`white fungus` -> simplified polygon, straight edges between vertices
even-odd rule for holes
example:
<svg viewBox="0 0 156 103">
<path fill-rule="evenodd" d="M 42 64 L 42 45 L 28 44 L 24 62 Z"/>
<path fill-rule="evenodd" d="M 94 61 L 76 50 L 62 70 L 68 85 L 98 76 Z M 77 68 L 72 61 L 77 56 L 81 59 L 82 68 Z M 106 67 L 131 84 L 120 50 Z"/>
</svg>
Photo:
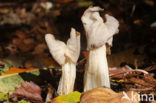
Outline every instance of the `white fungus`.
<svg viewBox="0 0 156 103">
<path fill-rule="evenodd" d="M 111 46 L 112 46 L 113 36 L 114 34 L 118 33 L 119 22 L 112 16 L 111 16 L 107 14 L 106 15 L 105 14 L 106 22 L 104 22 L 102 17 L 100 16 L 99 11 L 103 11 L 104 10 L 99 7 L 89 7 L 84 13 L 81 19 L 86 33 L 87 43 L 87 50 L 89 50 L 89 57 L 87 61 L 84 78 L 84 91 L 86 91 L 97 87 L 104 86 L 109 87 L 110 89 L 110 84 L 108 67 L 106 55 L 106 44 L 108 44 Z"/>
<path fill-rule="evenodd" d="M 56 61 L 62 66 L 62 76 L 59 83 L 58 90 L 57 89 L 58 94 L 63 95 L 68 94 L 73 91 L 74 87 L 75 80 L 76 74 L 76 63 L 78 59 L 80 52 L 80 35 L 73 27 L 71 30 L 70 37 L 67 42 L 67 44 L 66 44 L 63 42 L 55 39 L 55 37 L 51 34 L 46 34 L 45 38 L 49 49 L 51 54 Z"/>
</svg>

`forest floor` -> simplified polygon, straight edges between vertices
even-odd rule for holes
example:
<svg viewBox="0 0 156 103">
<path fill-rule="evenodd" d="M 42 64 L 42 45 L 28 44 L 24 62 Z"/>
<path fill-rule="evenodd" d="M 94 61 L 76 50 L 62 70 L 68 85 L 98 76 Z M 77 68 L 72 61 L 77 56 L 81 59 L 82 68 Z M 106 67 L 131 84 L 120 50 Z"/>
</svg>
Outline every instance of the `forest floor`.
<svg viewBox="0 0 156 103">
<path fill-rule="evenodd" d="M 47 33 L 54 34 L 56 38 L 65 42 L 69 37 L 70 28 L 73 27 L 81 33 L 81 50 L 80 57 L 77 64 L 77 70 L 75 86 L 75 91 L 83 92 L 83 79 L 86 61 L 88 58 L 88 52 L 86 49 L 86 40 L 85 34 L 81 20 L 81 17 L 85 9 L 86 9 L 91 5 L 95 5 L 104 8 L 104 12 L 100 12 L 104 19 L 104 14 L 110 14 L 117 18 L 120 24 L 119 30 L 120 32 L 114 36 L 113 45 L 111 49 L 111 55 L 107 56 L 109 67 L 109 72 L 111 80 L 111 89 L 115 92 L 129 91 L 133 90 L 141 94 L 152 94 L 156 98 L 156 25 L 156 2 L 153 0 L 144 0 L 140 1 L 130 0 L 94 0 L 96 1 L 88 0 L 35 0 L 31 1 L 21 0 L 1 0 L 0 3 L 0 76 L 0 100 L 2 103 L 7 101 L 10 102 L 19 102 L 24 103 L 27 101 L 36 103 L 52 101 L 51 103 L 65 103 L 52 100 L 58 96 L 56 92 L 61 74 L 61 69 L 59 65 L 51 56 L 48 49 L 44 38 Z M 146 97 L 140 102 L 145 103 L 149 103 L 152 101 L 146 101 Z M 24 89 L 28 87 L 33 88 L 32 90 Z M 77 103 L 78 101 L 68 103 Z M 35 95 L 31 95 L 33 91 Z M 7 94 L 12 93 L 14 94 Z"/>
</svg>

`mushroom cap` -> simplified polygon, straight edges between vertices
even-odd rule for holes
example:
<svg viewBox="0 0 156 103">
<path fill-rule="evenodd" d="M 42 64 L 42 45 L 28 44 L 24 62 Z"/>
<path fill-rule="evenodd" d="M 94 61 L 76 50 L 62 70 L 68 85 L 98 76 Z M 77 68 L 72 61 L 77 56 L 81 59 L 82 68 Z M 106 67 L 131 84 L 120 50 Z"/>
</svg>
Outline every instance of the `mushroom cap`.
<svg viewBox="0 0 156 103">
<path fill-rule="evenodd" d="M 72 61 L 72 62 L 76 63 L 79 57 L 80 53 L 80 33 L 79 32 L 75 32 L 77 31 L 73 28 L 71 28 L 70 37 L 67 42 L 67 49 L 66 56 L 70 58 Z"/>
<path fill-rule="evenodd" d="M 117 33 L 118 33 L 119 22 L 114 17 L 107 14 L 105 15 L 106 21 L 107 22 L 104 22 L 102 17 L 100 16 L 99 11 L 104 10 L 99 7 L 89 7 L 84 13 L 81 19 L 84 27 L 85 29 L 87 40 L 87 49 L 89 50 L 91 49 L 100 47 L 106 44 L 107 42 L 110 45 L 112 45 L 113 35 Z"/>
<path fill-rule="evenodd" d="M 56 61 L 61 65 L 63 65 L 65 62 L 65 56 L 64 55 L 66 50 L 66 46 L 64 42 L 54 39 L 56 38 L 51 34 L 46 34 L 45 37 L 45 39 L 51 54 Z"/>
<path fill-rule="evenodd" d="M 60 65 L 64 65 L 67 61 L 72 61 L 70 62 L 76 63 L 78 59 L 80 52 L 80 36 L 73 27 L 72 29 L 71 27 L 70 37 L 67 42 L 67 46 L 64 42 L 54 39 L 56 38 L 51 34 L 47 34 L 45 35 L 45 39 L 46 41 L 51 54 L 53 57 Z"/>
</svg>

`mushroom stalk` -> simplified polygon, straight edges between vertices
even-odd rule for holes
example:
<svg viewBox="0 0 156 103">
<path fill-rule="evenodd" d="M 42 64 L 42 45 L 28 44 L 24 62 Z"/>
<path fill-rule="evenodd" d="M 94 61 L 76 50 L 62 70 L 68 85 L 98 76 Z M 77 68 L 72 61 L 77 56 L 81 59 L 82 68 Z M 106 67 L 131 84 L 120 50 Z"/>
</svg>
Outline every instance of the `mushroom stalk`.
<svg viewBox="0 0 156 103">
<path fill-rule="evenodd" d="M 106 47 L 104 44 L 103 46 L 92 50 L 90 50 L 89 55 L 88 61 L 86 67 L 84 79 L 84 91 L 90 90 L 97 87 L 104 86 L 109 87 L 110 89 L 110 85 L 109 74 L 107 61 L 106 54 Z"/>
<path fill-rule="evenodd" d="M 71 30 L 70 37 L 67 42 L 67 44 L 66 44 L 63 42 L 55 39 L 53 35 L 51 34 L 46 34 L 45 38 L 49 49 L 51 54 L 56 61 L 62 66 L 62 75 L 59 84 L 58 89 L 57 91 L 59 95 L 64 95 L 68 94 L 73 91 L 74 87 L 75 80 L 76 74 L 76 63 L 78 59 L 80 52 L 80 35 L 76 30 L 72 28 Z"/>
<path fill-rule="evenodd" d="M 76 65 L 70 62 L 68 62 L 62 66 L 62 76 L 60 80 L 58 90 L 57 89 L 58 94 L 68 94 L 73 91 L 74 87 L 75 80 L 76 74 Z"/>
<path fill-rule="evenodd" d="M 118 33 L 118 28 L 119 24 L 117 20 L 113 17 L 108 15 L 108 14 L 105 15 L 106 21 L 105 23 L 99 13 L 99 11 L 103 11 L 104 10 L 99 7 L 89 7 L 84 13 L 81 19 L 84 27 L 85 29 L 87 41 L 87 48 L 89 51 L 89 55 L 86 66 L 85 70 L 84 79 L 84 91 L 86 91 L 97 87 L 104 86 L 111 88 L 110 87 L 110 83 L 109 76 L 108 65 L 106 55 L 106 44 L 112 46 L 113 36 L 116 33 Z"/>
</svg>

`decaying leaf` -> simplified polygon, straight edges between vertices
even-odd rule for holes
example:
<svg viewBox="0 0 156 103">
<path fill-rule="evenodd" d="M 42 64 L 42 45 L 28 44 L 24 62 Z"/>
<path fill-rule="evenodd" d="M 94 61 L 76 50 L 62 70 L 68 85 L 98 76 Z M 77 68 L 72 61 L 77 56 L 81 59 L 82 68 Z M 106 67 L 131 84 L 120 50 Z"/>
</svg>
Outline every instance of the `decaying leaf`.
<svg viewBox="0 0 156 103">
<path fill-rule="evenodd" d="M 80 99 L 81 93 L 76 91 L 74 92 L 69 93 L 71 94 L 65 95 L 61 95 L 52 100 L 51 103 L 76 103 L 80 102 Z"/>
<path fill-rule="evenodd" d="M 1 63 L 0 64 L 0 76 L 3 72 L 4 73 L 9 70 L 9 66 L 7 64 Z M 0 60 L 0 62 L 1 62 L 1 61 Z"/>
<path fill-rule="evenodd" d="M 42 81 L 39 76 L 40 75 L 40 71 L 38 69 L 36 70 L 32 70 L 26 71 L 23 73 L 17 73 L 13 72 L 13 71 L 8 73 L 8 75 L 6 72 L 6 75 L 0 76 L 0 92 L 5 93 L 10 93 L 10 94 L 14 92 L 15 88 L 21 87 L 20 86 L 21 82 L 24 82 L 25 79 L 29 81 L 33 81 L 38 83 L 41 82 L 42 82 Z"/>
<path fill-rule="evenodd" d="M 40 55 L 44 53 L 44 52 L 47 47 L 45 44 L 38 44 L 35 48 L 33 52 L 31 53 L 34 54 L 40 54 Z"/>
<path fill-rule="evenodd" d="M 5 93 L 0 93 L 0 101 L 3 100 L 8 100 L 8 95 Z"/>
<path fill-rule="evenodd" d="M 120 67 L 116 68 L 118 67 L 110 68 L 109 69 L 109 73 L 111 77 L 113 74 L 115 79 L 116 78 L 120 79 L 123 78 L 124 75 L 125 77 L 124 73 L 121 72 L 128 72 L 133 70 L 133 69 L 126 65 L 124 67 Z M 116 74 L 117 74 L 119 75 L 114 75 Z M 123 74 L 120 74 L 121 73 Z"/>
<path fill-rule="evenodd" d="M 40 103 L 42 102 L 41 92 L 41 88 L 39 86 L 32 82 L 22 82 L 21 85 L 21 87 L 16 89 L 14 94 L 15 98 L 21 97 L 25 97 L 30 100 L 34 101 L 38 101 L 36 102 Z"/>
<path fill-rule="evenodd" d="M 83 93 L 80 100 L 80 103 L 139 103 L 138 99 L 139 95 L 137 92 L 133 91 L 123 92 L 125 91 L 118 93 L 117 93 L 112 90 L 108 88 L 98 87 L 100 88 L 96 88 Z M 135 99 L 133 99 L 132 94 L 135 95 Z"/>
<path fill-rule="evenodd" d="M 154 101 L 151 103 L 156 103 L 156 101 Z"/>
<path fill-rule="evenodd" d="M 27 71 L 36 70 L 39 68 L 30 68 L 26 69 L 14 68 L 10 68 L 10 69 L 1 75 L 2 76 L 16 73 L 22 73 Z"/>
</svg>

